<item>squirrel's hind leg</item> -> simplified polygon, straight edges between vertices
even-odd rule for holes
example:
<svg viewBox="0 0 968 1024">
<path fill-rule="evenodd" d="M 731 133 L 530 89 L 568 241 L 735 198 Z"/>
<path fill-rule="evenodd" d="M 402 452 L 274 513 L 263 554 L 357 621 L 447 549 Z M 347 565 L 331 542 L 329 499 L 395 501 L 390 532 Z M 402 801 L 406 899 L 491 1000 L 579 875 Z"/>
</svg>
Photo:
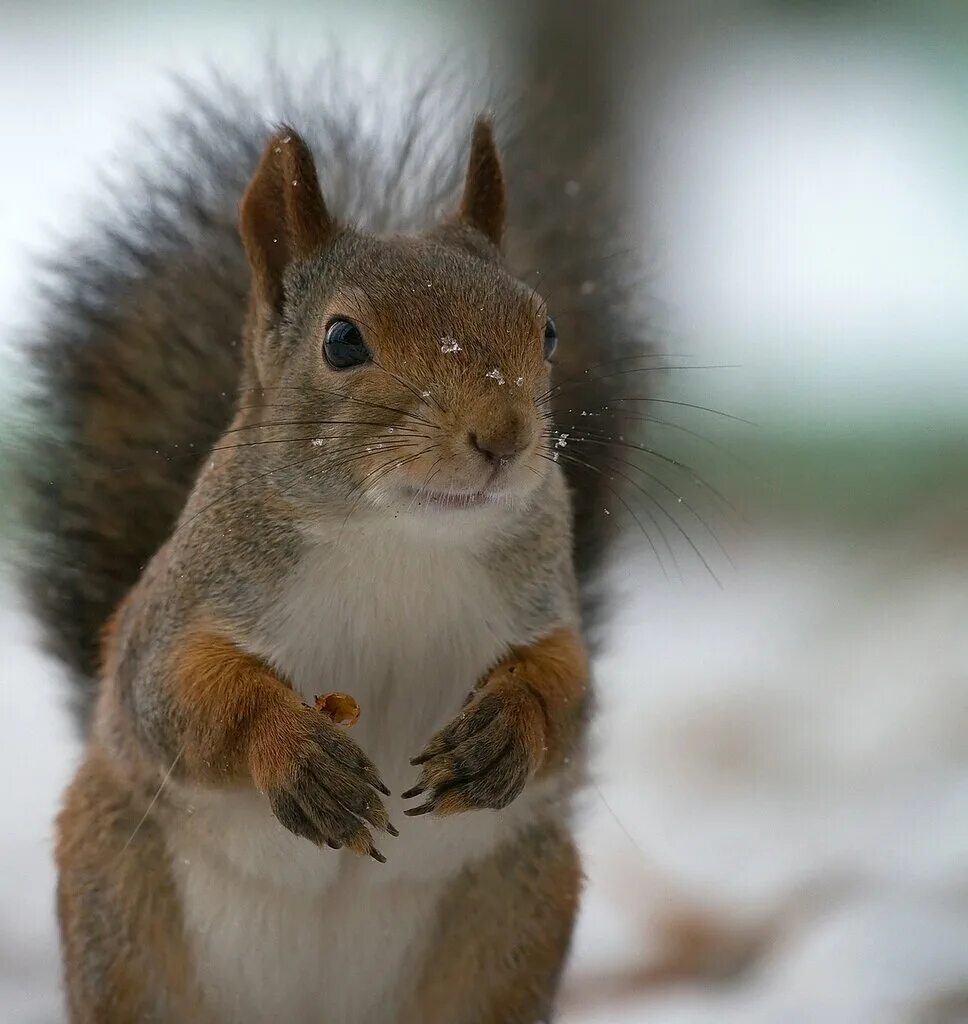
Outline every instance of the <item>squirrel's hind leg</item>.
<svg viewBox="0 0 968 1024">
<path fill-rule="evenodd" d="M 482 862 L 463 872 L 442 900 L 432 938 L 422 962 L 416 998 L 401 1022 L 446 1022 L 450 1024 L 528 1024 L 551 1020 L 555 995 L 572 934 L 582 877 L 578 855 L 570 835 L 556 822 L 535 825 Z"/>
<path fill-rule="evenodd" d="M 150 817 L 143 820 L 144 807 L 110 769 L 105 757 L 90 749 L 67 792 L 57 823 L 56 857 L 59 877 L 57 907 L 65 969 L 66 999 L 70 1024 L 129 1024 L 134 1021 L 162 1024 L 183 1024 L 188 1021 L 210 1024 L 210 1018 L 196 997 L 181 930 L 178 902 L 168 867 L 168 859 L 160 829 Z"/>
</svg>

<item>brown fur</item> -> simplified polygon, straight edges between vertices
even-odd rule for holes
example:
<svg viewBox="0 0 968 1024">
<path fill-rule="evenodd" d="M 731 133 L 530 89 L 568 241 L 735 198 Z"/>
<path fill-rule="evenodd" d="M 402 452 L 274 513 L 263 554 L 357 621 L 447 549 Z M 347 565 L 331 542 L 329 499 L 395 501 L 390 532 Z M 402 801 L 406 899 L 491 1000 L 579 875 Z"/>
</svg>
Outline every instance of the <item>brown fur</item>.
<svg viewBox="0 0 968 1024">
<path fill-rule="evenodd" d="M 538 826 L 454 882 L 439 912 L 440 927 L 424 957 L 425 966 L 413 1005 L 398 1018 L 401 1024 L 530 1024 L 552 1018 L 554 995 L 570 942 L 580 892 L 582 875 L 578 856 L 570 837 L 556 826 Z"/>
<path fill-rule="evenodd" d="M 57 901 L 63 947 L 70 1018 L 73 1024 L 123 1024 L 189 1020 L 203 1024 L 206 1019 L 198 1001 L 191 967 L 181 935 L 180 913 L 158 824 L 145 814 L 154 794 L 148 786 L 140 787 L 117 777 L 114 761 L 93 745 L 68 791 L 57 824 L 56 860 L 59 874 Z"/>
</svg>

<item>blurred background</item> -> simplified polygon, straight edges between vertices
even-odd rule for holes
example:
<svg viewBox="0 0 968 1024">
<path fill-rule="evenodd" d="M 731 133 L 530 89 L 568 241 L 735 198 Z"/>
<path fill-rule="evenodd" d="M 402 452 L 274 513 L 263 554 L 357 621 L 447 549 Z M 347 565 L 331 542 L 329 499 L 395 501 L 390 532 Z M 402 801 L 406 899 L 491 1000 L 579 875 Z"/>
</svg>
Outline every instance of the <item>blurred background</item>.
<svg viewBox="0 0 968 1024">
<path fill-rule="evenodd" d="M 267 48 L 310 61 L 335 41 L 372 69 L 388 54 L 425 63 L 470 53 L 526 94 L 537 70 L 553 69 L 577 145 L 608 135 L 629 217 L 624 229 L 646 271 L 641 287 L 653 341 L 690 370 L 660 374 L 671 427 L 655 426 L 654 442 L 726 495 L 728 507 L 691 479 L 690 501 L 722 543 L 696 521 L 688 532 L 712 571 L 681 537 L 662 571 L 648 545 L 637 544 L 614 576 L 618 599 L 609 647 L 599 666 L 601 698 L 594 776 L 580 808 L 589 888 L 560 1005 L 563 1022 L 961 1024 L 968 1021 L 968 438 L 968 6 L 960 2 L 775 0 L 554 2 L 222 2 L 0 4 L 0 181 L 0 509 L 4 565 L 16 540 L 10 475 L 18 438 L 32 427 L 20 404 L 25 378 L 16 338 L 32 314 L 31 261 L 81 224 L 85 201 L 130 138 L 172 95 L 168 72 L 199 73 L 208 65 L 243 74 Z M 9 573 L 0 582 L 0 786 L 0 1020 L 38 1023 L 62 1020 L 52 901 L 51 818 L 79 750 L 67 720 L 58 668 L 42 655 Z"/>
</svg>

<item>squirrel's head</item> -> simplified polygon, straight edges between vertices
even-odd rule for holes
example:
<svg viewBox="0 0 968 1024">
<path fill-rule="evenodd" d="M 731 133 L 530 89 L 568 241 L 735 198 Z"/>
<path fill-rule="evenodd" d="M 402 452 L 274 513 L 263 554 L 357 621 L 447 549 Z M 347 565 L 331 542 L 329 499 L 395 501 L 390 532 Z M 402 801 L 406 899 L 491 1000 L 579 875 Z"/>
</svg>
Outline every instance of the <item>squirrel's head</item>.
<svg viewBox="0 0 968 1024">
<path fill-rule="evenodd" d="M 379 237 L 362 234 L 333 220 L 325 204 L 309 147 L 288 128 L 271 138 L 241 204 L 241 234 L 252 272 L 252 293 L 247 338 L 247 368 L 237 437 L 267 466 L 274 486 L 303 501 L 335 500 L 361 514 L 377 510 L 406 518 L 444 515 L 463 522 L 526 504 L 553 469 L 548 403 L 550 364 L 556 342 L 555 327 L 540 295 L 507 272 L 500 255 L 506 208 L 503 168 L 487 118 L 475 123 L 462 196 L 456 214 L 421 235 Z"/>
</svg>

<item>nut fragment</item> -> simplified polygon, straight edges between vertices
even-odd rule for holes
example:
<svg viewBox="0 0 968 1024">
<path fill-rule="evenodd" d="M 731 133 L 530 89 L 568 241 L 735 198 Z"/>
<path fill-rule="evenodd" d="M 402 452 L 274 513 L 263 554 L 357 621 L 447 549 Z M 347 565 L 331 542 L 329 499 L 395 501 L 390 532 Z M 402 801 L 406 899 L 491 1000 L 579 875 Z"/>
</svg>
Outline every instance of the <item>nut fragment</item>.
<svg viewBox="0 0 968 1024">
<path fill-rule="evenodd" d="M 333 692 L 328 694 L 316 695 L 315 700 L 315 707 L 326 715 L 337 725 L 353 726 L 357 721 L 360 715 L 360 707 L 354 698 L 347 694 L 339 692 Z"/>
</svg>

